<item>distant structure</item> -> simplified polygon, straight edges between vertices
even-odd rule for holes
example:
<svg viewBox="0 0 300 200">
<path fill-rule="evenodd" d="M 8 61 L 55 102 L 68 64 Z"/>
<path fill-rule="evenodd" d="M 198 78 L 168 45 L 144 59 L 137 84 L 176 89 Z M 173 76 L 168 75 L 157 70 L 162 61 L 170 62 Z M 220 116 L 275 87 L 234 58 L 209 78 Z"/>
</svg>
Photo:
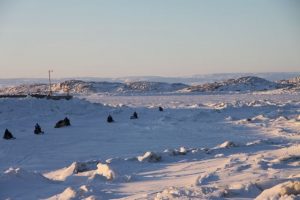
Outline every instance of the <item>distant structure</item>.
<svg viewBox="0 0 300 200">
<path fill-rule="evenodd" d="M 3 139 L 9 140 L 14 139 L 16 139 L 8 129 L 6 129 L 3 136 Z"/>
<path fill-rule="evenodd" d="M 48 70 L 49 82 L 49 91 L 48 96 L 52 96 L 51 82 L 51 72 L 53 72 L 53 70 Z"/>
<path fill-rule="evenodd" d="M 107 118 L 107 122 L 110 123 L 114 122 L 114 121 L 111 115 L 109 113 L 109 116 Z"/>
<path fill-rule="evenodd" d="M 39 135 L 39 134 L 43 134 L 44 133 L 41 128 L 39 124 L 37 123 L 36 123 L 34 131 L 34 134 Z"/>
<path fill-rule="evenodd" d="M 138 119 L 138 116 L 137 112 L 134 112 L 132 116 L 131 115 L 130 119 Z"/>
<path fill-rule="evenodd" d="M 57 122 L 54 128 L 63 128 L 61 127 L 71 126 L 70 120 L 66 117 L 64 119 Z"/>
</svg>

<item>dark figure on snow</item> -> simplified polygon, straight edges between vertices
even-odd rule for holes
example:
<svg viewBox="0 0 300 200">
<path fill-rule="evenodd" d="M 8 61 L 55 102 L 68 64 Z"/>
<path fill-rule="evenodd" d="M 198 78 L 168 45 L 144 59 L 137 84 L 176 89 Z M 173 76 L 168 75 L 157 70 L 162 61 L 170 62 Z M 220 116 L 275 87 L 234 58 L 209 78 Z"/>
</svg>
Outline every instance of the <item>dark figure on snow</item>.
<svg viewBox="0 0 300 200">
<path fill-rule="evenodd" d="M 3 139 L 9 140 L 12 139 L 16 139 L 8 129 L 6 129 L 4 133 Z"/>
<path fill-rule="evenodd" d="M 72 125 L 70 123 L 70 121 L 67 117 L 63 120 L 61 120 L 56 123 L 55 128 L 59 128 L 67 126 L 68 126 Z"/>
<path fill-rule="evenodd" d="M 39 124 L 38 123 L 35 125 L 34 134 L 38 134 L 36 135 L 40 134 L 43 134 L 44 133 L 41 128 Z"/>
<path fill-rule="evenodd" d="M 138 116 L 137 112 L 134 112 L 132 116 L 131 115 L 130 119 L 138 119 Z"/>
<path fill-rule="evenodd" d="M 160 105 L 159 110 L 160 111 L 161 111 L 162 113 L 163 109 Z"/>
<path fill-rule="evenodd" d="M 114 121 L 111 115 L 110 114 L 107 118 L 107 122 L 110 123 L 114 122 Z"/>
<path fill-rule="evenodd" d="M 66 125 L 67 126 L 71 126 L 70 121 L 66 116 L 64 120 L 64 121 Z"/>
</svg>

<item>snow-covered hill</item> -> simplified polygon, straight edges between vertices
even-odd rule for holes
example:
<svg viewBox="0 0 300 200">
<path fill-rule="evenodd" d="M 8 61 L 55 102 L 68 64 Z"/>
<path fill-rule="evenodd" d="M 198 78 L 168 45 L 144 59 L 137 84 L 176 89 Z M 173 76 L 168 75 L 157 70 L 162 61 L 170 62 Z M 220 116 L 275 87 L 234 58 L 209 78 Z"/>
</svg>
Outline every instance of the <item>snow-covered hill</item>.
<svg viewBox="0 0 300 200">
<path fill-rule="evenodd" d="M 88 82 L 75 80 L 66 81 L 61 83 L 55 84 L 53 87 L 54 91 L 61 91 L 65 92 L 69 90 L 72 93 L 125 93 L 123 94 L 132 93 L 154 93 L 169 92 L 173 92 L 181 89 L 187 87 L 187 85 L 179 83 L 173 83 L 151 82 L 142 81 L 136 82 L 119 83 L 117 82 Z"/>
<path fill-rule="evenodd" d="M 292 79 L 278 81 L 278 83 L 287 85 L 288 88 L 293 90 L 300 91 L 300 76 L 296 76 L 298 77 L 290 78 Z"/>
<path fill-rule="evenodd" d="M 140 93 L 152 93 L 173 92 L 188 87 L 187 85 L 180 83 L 174 83 L 148 82 L 130 82 L 126 83 L 110 82 L 96 82 L 76 80 L 70 80 L 59 83 L 52 84 L 52 91 L 56 93 L 65 93 L 69 92 L 73 94 L 80 94 L 103 93 L 119 94 Z M 22 85 L 10 87 L 2 88 L 0 90 L 0 94 L 18 94 L 39 93 L 46 94 L 49 90 L 49 86 L 46 84 L 34 84 L 30 85 Z"/>
<path fill-rule="evenodd" d="M 157 93 L 164 92 L 173 92 L 187 87 L 189 86 L 181 83 L 171 83 L 153 82 L 148 82 L 144 81 L 142 82 L 131 82 L 125 83 L 124 90 L 124 92 L 132 91 L 133 92 L 159 92 Z"/>
<path fill-rule="evenodd" d="M 131 82 L 154 82 L 177 83 L 183 83 L 189 85 L 197 85 L 212 82 L 219 82 L 224 81 L 230 79 L 236 79 L 241 77 L 250 76 L 254 76 L 263 78 L 268 80 L 273 81 L 287 80 L 297 76 L 300 76 L 300 72 L 269 72 L 267 73 L 223 73 L 207 74 L 203 74 L 188 76 L 174 77 L 152 76 L 130 76 L 114 78 L 92 77 L 81 77 L 65 78 L 53 79 L 52 83 L 58 83 L 69 80 L 80 80 L 88 82 L 90 81 L 97 82 L 118 82 L 122 83 Z M 0 88 L 2 87 L 15 86 L 24 84 L 37 83 L 47 83 L 49 78 L 14 78 L 12 79 L 0 79 Z"/>
<path fill-rule="evenodd" d="M 187 87 L 187 85 L 179 83 L 169 84 L 170 83 L 150 82 L 131 82 L 127 83 L 109 82 L 96 82 L 76 80 L 70 80 L 59 83 L 52 84 L 52 91 L 56 93 L 66 93 L 68 92 L 74 94 L 81 94 L 104 93 L 118 94 L 139 93 L 150 93 L 173 92 L 179 90 L 183 88 Z M 17 86 L 9 87 L 0 89 L 0 94 L 19 94 L 38 93 L 47 94 L 49 90 L 49 86 L 46 84 L 40 84 L 24 85 L 25 84 Z"/>
<path fill-rule="evenodd" d="M 250 76 L 246 76 L 248 77 L 243 77 L 236 79 L 229 79 L 225 81 L 222 82 L 208 83 L 202 85 L 192 86 L 183 90 L 183 92 L 200 92 L 219 91 L 239 91 L 243 92 L 248 91 L 259 91 L 276 89 L 285 87 L 285 84 L 278 83 L 272 82 L 262 78 Z"/>
<path fill-rule="evenodd" d="M 237 79 L 231 79 L 223 82 L 223 85 L 218 89 L 221 91 L 257 91 L 266 90 L 277 89 L 283 87 L 283 86 L 277 83 L 272 82 L 262 78 L 250 76 L 246 77 L 242 77 Z"/>
<path fill-rule="evenodd" d="M 202 74 L 190 76 L 180 77 L 172 77 L 150 76 L 136 76 L 122 77 L 114 79 L 113 80 L 113 81 L 122 82 L 133 82 L 140 81 L 161 82 L 165 82 L 170 83 L 179 82 L 190 85 L 197 85 L 206 83 L 211 82 L 219 82 L 224 81 L 228 79 L 236 79 L 241 77 L 250 76 L 255 76 L 263 78 L 272 81 L 277 81 L 281 80 L 286 79 L 286 80 L 300 75 L 300 72 L 269 72 L 267 73 L 222 73 L 206 74 Z M 88 77 L 87 79 L 83 79 L 85 80 L 89 80 Z M 98 80 L 102 80 L 104 79 L 100 79 Z"/>
<path fill-rule="evenodd" d="M 149 94 L 184 93 L 215 92 L 247 92 L 273 90 L 284 88 L 287 90 L 297 88 L 299 88 L 299 77 L 290 80 L 274 82 L 261 78 L 253 76 L 247 76 L 234 79 L 229 79 L 221 82 L 207 83 L 199 85 L 192 85 L 192 86 L 181 83 L 175 83 L 153 82 L 146 81 L 128 82 L 99 82 L 93 81 L 69 80 L 52 84 L 52 90 L 56 93 L 66 93 L 68 92 L 72 94 L 93 94 L 97 93 L 106 94 L 112 94 L 116 95 L 121 94 Z M 10 87 L 0 88 L 0 94 L 25 94 L 32 93 L 47 94 L 49 90 L 49 86 L 46 83 L 36 84 L 26 84 Z"/>
</svg>

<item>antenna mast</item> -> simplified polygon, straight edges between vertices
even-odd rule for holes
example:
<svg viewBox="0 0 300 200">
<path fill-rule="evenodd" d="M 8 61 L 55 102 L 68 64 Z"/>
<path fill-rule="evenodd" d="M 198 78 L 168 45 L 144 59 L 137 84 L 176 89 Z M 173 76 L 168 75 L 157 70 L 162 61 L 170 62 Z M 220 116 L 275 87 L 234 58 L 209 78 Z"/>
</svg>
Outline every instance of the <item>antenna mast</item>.
<svg viewBox="0 0 300 200">
<path fill-rule="evenodd" d="M 51 82 L 51 72 L 53 72 L 53 70 L 48 70 L 49 80 L 49 91 L 48 95 L 51 96 L 52 95 Z"/>
</svg>

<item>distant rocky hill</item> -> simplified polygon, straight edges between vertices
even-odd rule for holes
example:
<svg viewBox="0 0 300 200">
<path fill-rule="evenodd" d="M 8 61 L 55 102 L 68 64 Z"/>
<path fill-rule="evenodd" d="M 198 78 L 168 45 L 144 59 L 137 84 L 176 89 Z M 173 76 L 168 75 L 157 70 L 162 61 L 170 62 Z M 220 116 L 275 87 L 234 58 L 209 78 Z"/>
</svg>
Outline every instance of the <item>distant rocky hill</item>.
<svg viewBox="0 0 300 200">
<path fill-rule="evenodd" d="M 300 91 L 300 76 L 296 76 L 298 77 L 290 78 L 292 79 L 278 81 L 278 83 L 288 86 L 285 88 L 287 89 Z"/>
<path fill-rule="evenodd" d="M 298 77 L 290 78 L 292 79 L 278 81 L 279 83 L 284 84 L 285 84 L 300 85 L 300 76 L 296 76 Z"/>
<path fill-rule="evenodd" d="M 189 85 L 198 85 L 207 83 L 212 82 L 219 82 L 224 81 L 230 79 L 237 79 L 241 77 L 245 77 L 250 76 L 263 78 L 267 80 L 272 81 L 287 80 L 300 75 L 300 71 L 298 72 L 276 72 L 254 73 L 224 73 L 204 74 L 200 74 L 196 75 L 175 77 L 161 76 L 130 76 L 110 78 L 96 77 L 87 77 L 65 78 L 55 78 L 51 81 L 54 83 L 60 83 L 64 81 L 71 80 L 81 80 L 87 82 L 116 82 L 120 83 L 133 82 L 152 82 L 175 83 L 183 83 Z M 0 88 L 11 86 L 15 86 L 23 84 L 44 83 L 48 83 L 48 78 L 8 78 L 6 79 L 0 79 Z"/>
<path fill-rule="evenodd" d="M 285 84 L 277 83 L 261 78 L 252 76 L 246 76 L 248 77 L 243 77 L 236 79 L 229 79 L 225 81 L 220 82 L 208 83 L 200 85 L 195 86 L 191 86 L 187 88 L 184 89 L 183 92 L 201 92 L 222 91 L 261 91 L 266 90 L 277 89 L 285 87 Z"/>
<path fill-rule="evenodd" d="M 149 94 L 172 93 L 219 92 L 238 92 L 261 91 L 280 89 L 294 89 L 300 88 L 300 77 L 298 77 L 291 79 L 274 82 L 261 78 L 253 76 L 248 76 L 239 78 L 226 80 L 219 82 L 207 83 L 193 86 L 180 83 L 148 82 L 150 81 L 123 82 L 125 83 L 115 82 L 109 82 L 101 81 L 103 82 L 75 80 L 69 80 L 52 84 L 52 91 L 56 93 L 86 94 L 100 93 L 107 94 Z M 49 86 L 46 84 L 24 84 L 16 86 L 0 88 L 0 94 L 27 94 L 31 93 L 36 94 L 47 94 L 49 90 Z"/>
<path fill-rule="evenodd" d="M 286 80 L 292 78 L 296 76 L 300 76 L 300 72 L 269 72 L 265 73 L 224 73 L 206 74 L 202 74 L 190 76 L 182 77 L 172 77 L 150 76 L 141 76 L 123 77 L 117 78 L 112 81 L 121 82 L 134 82 L 138 81 L 159 82 L 164 82 L 171 83 L 178 82 L 190 85 L 195 85 L 204 84 L 210 82 L 219 82 L 224 81 L 230 79 L 237 79 L 241 77 L 245 77 L 249 76 L 254 77 L 259 77 L 272 81 L 276 81 L 285 79 Z M 88 80 L 86 79 L 79 79 L 82 80 Z"/>
<path fill-rule="evenodd" d="M 148 82 L 144 81 L 124 83 L 112 82 L 97 82 L 89 81 L 73 80 L 63 81 L 64 82 L 52 84 L 51 88 L 53 92 L 58 93 L 84 94 L 99 93 L 125 94 L 134 93 L 151 93 L 174 92 L 183 89 L 189 86 L 181 83 L 170 83 L 152 82 Z M 10 87 L 0 88 L 0 94 L 26 94 L 30 93 L 47 94 L 49 90 L 49 86 L 46 84 L 33 84 L 29 85 L 23 84 L 22 85 Z"/>
</svg>

